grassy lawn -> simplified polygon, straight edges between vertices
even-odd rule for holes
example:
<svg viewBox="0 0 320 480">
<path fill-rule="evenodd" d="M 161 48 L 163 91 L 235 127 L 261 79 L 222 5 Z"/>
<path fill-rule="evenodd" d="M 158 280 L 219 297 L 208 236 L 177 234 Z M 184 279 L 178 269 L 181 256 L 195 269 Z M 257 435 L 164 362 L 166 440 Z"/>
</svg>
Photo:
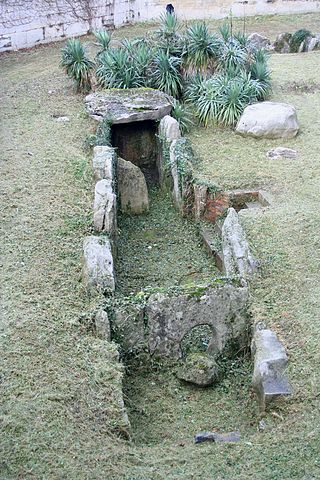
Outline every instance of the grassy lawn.
<svg viewBox="0 0 320 480">
<path fill-rule="evenodd" d="M 263 211 L 244 211 L 241 216 L 254 252 L 261 263 L 261 273 L 252 286 L 252 312 L 255 318 L 264 320 L 277 331 L 287 347 L 290 359 L 289 374 L 295 393 L 293 397 L 273 407 L 264 418 L 266 429 L 258 430 L 260 417 L 250 387 L 250 364 L 235 365 L 231 375 L 216 388 L 203 391 L 184 386 L 163 371 L 127 378 L 125 392 L 133 426 L 133 441 L 126 442 L 117 435 L 121 426 L 121 408 L 119 404 L 119 381 L 121 373 L 115 357 L 114 346 L 96 338 L 90 330 L 89 315 L 96 302 L 86 298 L 80 282 L 82 237 L 91 233 L 91 210 L 93 187 L 89 154 L 83 150 L 83 141 L 95 126 L 84 114 L 82 97 L 73 93 L 72 84 L 58 68 L 61 44 L 57 44 L 23 52 L 1 55 L 0 92 L 2 117 L 0 130 L 1 206 L 1 376 L 1 403 L 0 479 L 52 479 L 165 480 L 211 478 L 248 480 L 318 479 L 320 475 L 320 403 L 319 398 L 320 278 L 318 273 L 320 258 L 320 218 L 319 201 L 320 179 L 320 88 L 319 83 L 320 53 L 271 56 L 274 86 L 273 99 L 291 103 L 297 108 L 301 129 L 296 139 L 285 142 L 243 139 L 227 129 L 194 129 L 189 135 L 201 160 L 199 175 L 217 182 L 224 188 L 261 187 L 273 194 L 273 207 Z M 319 31 L 319 14 L 293 16 L 253 17 L 247 19 L 247 28 L 273 37 L 278 33 L 303 27 Z M 234 445 L 193 445 L 193 436 L 198 430 L 226 430 L 240 429 L 243 441 Z M 278 145 L 296 148 L 298 159 L 268 160 L 265 152 Z M 149 24 L 118 30 L 115 37 L 142 35 Z M 56 116 L 67 115 L 71 121 L 64 124 L 56 123 Z"/>
</svg>

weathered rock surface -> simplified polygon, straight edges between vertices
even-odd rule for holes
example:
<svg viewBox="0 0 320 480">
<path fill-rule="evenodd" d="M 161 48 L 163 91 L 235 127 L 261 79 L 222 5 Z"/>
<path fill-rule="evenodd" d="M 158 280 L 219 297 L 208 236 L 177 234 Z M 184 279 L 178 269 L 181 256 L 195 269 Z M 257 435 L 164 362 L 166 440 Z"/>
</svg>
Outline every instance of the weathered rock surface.
<svg viewBox="0 0 320 480">
<path fill-rule="evenodd" d="M 227 216 L 222 227 L 222 248 L 224 265 L 224 269 L 227 276 L 239 275 L 244 278 L 247 278 L 257 270 L 257 264 L 251 254 L 248 242 L 243 229 L 239 221 L 239 217 L 234 208 L 229 208 Z"/>
<path fill-rule="evenodd" d="M 251 349 L 254 360 L 254 369 L 252 381 L 253 387 L 257 394 L 261 410 L 264 410 L 271 401 L 280 396 L 292 394 L 292 390 L 284 373 L 288 360 L 284 347 L 278 339 L 276 334 L 270 329 L 256 327 L 252 342 Z"/>
<path fill-rule="evenodd" d="M 174 296 L 155 294 L 150 296 L 146 309 L 146 314 L 148 319 L 149 341 L 149 349 L 151 354 L 176 358 L 182 358 L 181 341 L 195 326 L 206 325 L 212 329 L 212 335 L 208 348 L 208 355 L 214 357 L 227 349 L 231 341 L 242 346 L 246 345 L 248 341 L 248 323 L 247 312 L 248 288 L 225 284 L 214 288 L 201 288 L 193 293 Z"/>
<path fill-rule="evenodd" d="M 196 444 L 206 442 L 227 443 L 233 443 L 238 442 L 241 440 L 241 436 L 240 432 L 236 431 L 232 432 L 225 433 L 209 432 L 201 432 L 195 436 L 195 442 Z"/>
<path fill-rule="evenodd" d="M 116 163 L 116 156 L 115 149 L 111 147 L 105 146 L 96 146 L 93 150 L 94 155 L 93 158 L 93 165 L 94 179 L 97 181 L 104 179 L 111 181 L 113 186 L 114 180 L 114 175 Z"/>
<path fill-rule="evenodd" d="M 252 33 L 248 38 L 249 43 L 256 49 L 262 49 L 271 50 L 272 48 L 271 42 L 267 37 L 263 36 L 258 33 Z"/>
<path fill-rule="evenodd" d="M 135 214 L 141 214 L 147 212 L 149 209 L 149 201 L 147 185 L 145 178 L 140 168 L 132 163 L 121 158 L 118 158 L 117 166 L 118 182 L 118 189 L 120 200 L 121 211 L 124 213 Z"/>
<path fill-rule="evenodd" d="M 90 94 L 85 99 L 85 106 L 89 116 L 101 122 L 105 117 L 110 119 L 114 124 L 128 123 L 149 120 L 158 120 L 171 113 L 172 107 L 172 99 L 164 93 L 157 90 L 142 88 L 134 89 L 112 89 Z"/>
<path fill-rule="evenodd" d="M 290 42 L 292 35 L 293 34 L 287 33 L 283 33 L 278 35 L 274 43 L 274 48 L 275 52 L 280 53 L 290 53 Z"/>
<path fill-rule="evenodd" d="M 201 387 L 209 386 L 218 380 L 218 366 L 214 359 L 207 355 L 201 354 L 189 354 L 186 358 L 183 364 L 178 368 L 177 373 L 177 377 L 181 380 L 194 384 Z"/>
<path fill-rule="evenodd" d="M 116 201 L 116 196 L 113 192 L 112 185 L 110 181 L 104 179 L 97 182 L 95 189 L 94 208 L 93 206 L 94 213 L 93 217 L 94 221 L 94 227 L 97 232 L 104 232 L 111 236 L 115 235 L 117 226 Z"/>
<path fill-rule="evenodd" d="M 304 49 L 307 52 L 309 52 L 319 48 L 320 46 L 320 38 L 319 38 L 316 36 L 312 37 L 308 37 L 305 42 Z"/>
<path fill-rule="evenodd" d="M 95 323 L 96 335 L 100 338 L 104 340 L 109 341 L 111 340 L 111 330 L 110 323 L 108 317 L 108 313 L 101 309 L 96 312 L 95 319 Z"/>
<path fill-rule="evenodd" d="M 260 102 L 246 107 L 236 127 L 236 132 L 245 136 L 251 136 L 257 138 L 268 138 L 272 139 L 279 138 L 292 138 L 297 135 L 299 128 L 296 111 L 294 107 L 288 104 L 273 102 Z"/>
<path fill-rule="evenodd" d="M 169 115 L 166 115 L 166 116 L 162 118 L 159 124 L 159 135 L 163 136 L 165 140 L 169 143 L 180 138 L 181 136 L 179 124 L 174 118 Z"/>
<path fill-rule="evenodd" d="M 194 183 L 194 212 L 195 218 L 198 222 L 203 216 L 206 208 L 208 192 L 208 188 L 206 185 L 202 185 Z"/>
<path fill-rule="evenodd" d="M 297 151 L 289 148 L 283 147 L 279 147 L 272 149 L 267 152 L 267 158 L 271 159 L 288 158 L 297 158 Z"/>
<path fill-rule="evenodd" d="M 114 291 L 115 285 L 113 262 L 113 257 L 111 251 L 110 241 L 106 237 L 89 236 L 84 239 L 83 248 L 84 257 L 83 274 L 83 280 L 89 294 L 93 294 L 97 292 L 104 293 Z"/>
<path fill-rule="evenodd" d="M 173 181 L 173 189 L 172 193 L 174 204 L 177 209 L 177 210 L 181 210 L 183 205 L 181 188 L 180 181 L 180 177 L 178 169 L 175 148 L 178 140 L 174 140 L 171 145 L 170 150 L 170 157 L 171 173 Z"/>
<path fill-rule="evenodd" d="M 144 349 L 147 345 L 145 335 L 144 314 L 144 310 L 138 306 L 132 305 L 127 305 L 127 306 L 115 309 L 114 316 L 114 327 L 116 334 L 117 340 L 121 345 L 125 352 L 128 353 Z"/>
</svg>

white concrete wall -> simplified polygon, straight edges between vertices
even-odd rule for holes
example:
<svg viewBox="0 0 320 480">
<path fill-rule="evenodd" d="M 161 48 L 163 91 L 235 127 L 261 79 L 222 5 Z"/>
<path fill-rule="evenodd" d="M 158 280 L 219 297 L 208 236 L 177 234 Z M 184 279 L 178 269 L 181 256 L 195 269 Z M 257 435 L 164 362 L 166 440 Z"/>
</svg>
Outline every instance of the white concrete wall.
<svg viewBox="0 0 320 480">
<path fill-rule="evenodd" d="M 0 51 L 12 50 L 31 47 L 38 44 L 61 40 L 69 37 L 82 35 L 95 28 L 119 26 L 131 22 L 151 20 L 157 18 L 165 9 L 166 4 L 171 2 L 175 6 L 175 10 L 180 19 L 205 18 L 220 18 L 228 16 L 231 11 L 236 16 L 263 14 L 320 12 L 320 0 L 0 0 Z"/>
</svg>

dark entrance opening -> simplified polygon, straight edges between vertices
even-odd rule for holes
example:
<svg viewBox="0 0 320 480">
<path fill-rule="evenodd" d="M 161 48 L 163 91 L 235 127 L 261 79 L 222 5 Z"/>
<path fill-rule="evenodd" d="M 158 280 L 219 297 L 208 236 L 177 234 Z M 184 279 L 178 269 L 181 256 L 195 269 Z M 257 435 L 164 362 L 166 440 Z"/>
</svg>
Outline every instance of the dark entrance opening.
<svg viewBox="0 0 320 480">
<path fill-rule="evenodd" d="M 112 144 L 117 150 L 118 155 L 124 159 L 131 162 L 139 167 L 144 174 L 148 185 L 155 185 L 159 183 L 159 174 L 157 166 L 157 159 L 158 151 L 156 133 L 157 135 L 157 125 L 155 121 L 149 120 L 147 121 L 143 121 L 125 124 L 116 124 L 112 126 Z"/>
</svg>

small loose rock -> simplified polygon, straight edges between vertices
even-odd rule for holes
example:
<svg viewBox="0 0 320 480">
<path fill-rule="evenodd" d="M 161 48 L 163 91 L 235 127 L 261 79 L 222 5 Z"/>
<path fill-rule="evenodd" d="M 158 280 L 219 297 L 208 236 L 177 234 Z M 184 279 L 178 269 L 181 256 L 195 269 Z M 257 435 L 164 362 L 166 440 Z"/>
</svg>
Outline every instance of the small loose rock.
<svg viewBox="0 0 320 480">
<path fill-rule="evenodd" d="M 214 432 L 201 432 L 195 436 L 195 442 L 196 444 L 205 442 L 228 443 L 235 443 L 240 441 L 241 440 L 241 436 L 240 432 L 236 431 L 233 432 L 223 433 L 222 434 Z"/>
</svg>

